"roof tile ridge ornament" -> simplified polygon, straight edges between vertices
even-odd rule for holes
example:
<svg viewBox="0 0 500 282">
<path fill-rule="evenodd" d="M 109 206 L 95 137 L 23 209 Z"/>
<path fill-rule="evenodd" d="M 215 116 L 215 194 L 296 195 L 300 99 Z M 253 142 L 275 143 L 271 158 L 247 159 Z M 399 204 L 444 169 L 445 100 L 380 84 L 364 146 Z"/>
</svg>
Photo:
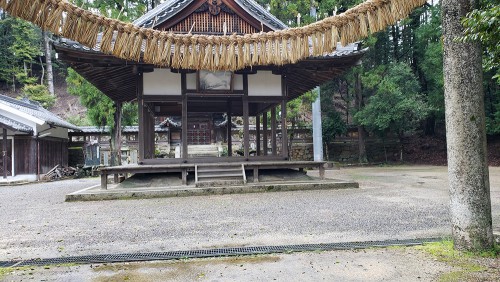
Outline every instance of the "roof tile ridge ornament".
<svg viewBox="0 0 500 282">
<path fill-rule="evenodd" d="M 210 15 L 211 14 L 215 16 L 219 14 L 221 10 L 221 8 L 222 0 L 206 0 L 207 5 L 208 3 Z"/>
<path fill-rule="evenodd" d="M 192 63 L 196 69 L 221 70 L 232 70 L 257 64 L 263 65 L 288 63 L 289 56 L 281 56 L 286 52 L 290 52 L 299 45 L 301 51 L 292 60 L 301 60 L 313 56 L 323 56 L 334 51 L 339 37 L 342 45 L 362 39 L 365 35 L 379 31 L 405 17 L 414 9 L 425 4 L 427 0 L 368 0 L 338 15 L 329 17 L 306 26 L 262 33 L 250 37 L 238 35 L 221 45 L 223 36 L 214 36 L 198 35 L 197 40 L 191 41 L 192 35 L 169 33 L 164 35 L 174 48 L 172 53 L 169 44 L 163 48 L 151 48 L 157 54 L 142 56 L 145 63 L 159 64 L 157 57 L 161 57 L 160 62 L 167 66 L 181 67 L 188 56 L 187 52 L 192 51 Z M 104 17 L 79 8 L 65 0 L 0 0 L 0 7 L 12 15 L 32 22 L 44 29 L 81 43 L 92 48 L 100 32 L 104 32 L 101 48 L 102 52 L 110 54 L 122 59 L 140 61 L 142 50 L 138 47 L 143 45 L 143 41 L 150 45 L 154 37 L 149 36 L 148 28 L 140 27 L 117 20 Z M 226 51 L 233 56 L 220 60 L 220 51 L 224 48 L 237 48 L 242 39 L 244 45 L 258 45 L 259 56 L 257 60 L 247 55 L 242 56 L 243 62 L 238 62 L 237 51 L 232 49 Z M 215 47 L 215 49 L 206 48 L 203 52 L 198 39 L 205 36 L 209 42 L 207 46 Z M 246 46 L 242 46 L 242 52 L 252 50 Z M 313 42 L 313 48 L 309 51 L 309 42 Z M 162 37 L 159 46 L 164 41 Z"/>
</svg>

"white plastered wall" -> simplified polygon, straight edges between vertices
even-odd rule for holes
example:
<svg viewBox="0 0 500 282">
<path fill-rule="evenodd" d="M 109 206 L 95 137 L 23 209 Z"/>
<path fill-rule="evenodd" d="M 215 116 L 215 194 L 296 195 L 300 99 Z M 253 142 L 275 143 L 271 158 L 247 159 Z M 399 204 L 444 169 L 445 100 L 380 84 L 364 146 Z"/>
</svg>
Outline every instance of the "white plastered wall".
<svg viewBox="0 0 500 282">
<path fill-rule="evenodd" d="M 271 71 L 258 71 L 256 74 L 248 75 L 248 96 L 282 96 L 281 81 L 281 75 L 273 75 Z"/>
<path fill-rule="evenodd" d="M 143 95 L 181 95 L 181 74 L 177 73 L 173 73 L 168 69 L 163 69 L 155 68 L 153 72 L 148 73 L 144 73 L 143 82 Z"/>
</svg>

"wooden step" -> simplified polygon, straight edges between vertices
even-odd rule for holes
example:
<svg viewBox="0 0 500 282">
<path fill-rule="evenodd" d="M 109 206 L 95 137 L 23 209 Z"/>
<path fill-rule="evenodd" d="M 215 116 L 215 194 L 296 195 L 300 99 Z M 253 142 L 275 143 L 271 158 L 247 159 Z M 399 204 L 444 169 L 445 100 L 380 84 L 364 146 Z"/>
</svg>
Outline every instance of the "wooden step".
<svg viewBox="0 0 500 282">
<path fill-rule="evenodd" d="M 211 166 L 205 165 L 195 165 L 195 183 L 196 187 L 223 186 L 227 185 L 231 185 L 246 184 L 246 177 L 243 165 L 228 164 L 226 165 Z"/>
</svg>

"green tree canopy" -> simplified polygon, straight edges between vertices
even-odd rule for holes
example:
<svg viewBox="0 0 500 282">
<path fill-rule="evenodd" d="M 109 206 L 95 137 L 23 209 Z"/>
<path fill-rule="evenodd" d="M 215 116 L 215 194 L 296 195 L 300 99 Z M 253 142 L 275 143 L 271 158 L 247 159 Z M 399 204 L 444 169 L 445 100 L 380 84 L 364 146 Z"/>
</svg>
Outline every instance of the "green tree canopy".
<svg viewBox="0 0 500 282">
<path fill-rule="evenodd" d="M 500 41 L 500 1 L 496 0 L 494 1 L 483 1 L 482 8 L 473 10 L 462 21 L 462 23 L 465 27 L 465 36 L 460 39 L 463 41 L 481 41 L 484 50 L 483 63 L 484 70 L 493 71 L 496 73 L 494 77 L 500 84 L 500 49 L 498 45 Z"/>
<path fill-rule="evenodd" d="M 392 132 L 396 134 L 400 137 L 405 133 L 416 129 L 419 124 L 427 115 L 429 108 L 422 98 L 419 92 L 420 88 L 416 78 L 407 64 L 403 63 L 392 64 L 386 69 L 380 67 L 376 73 L 370 73 L 370 75 L 362 77 L 363 82 L 366 87 L 375 93 L 368 100 L 368 104 L 360 111 L 355 114 L 356 121 L 363 125 L 370 131 L 382 134 Z"/>
</svg>

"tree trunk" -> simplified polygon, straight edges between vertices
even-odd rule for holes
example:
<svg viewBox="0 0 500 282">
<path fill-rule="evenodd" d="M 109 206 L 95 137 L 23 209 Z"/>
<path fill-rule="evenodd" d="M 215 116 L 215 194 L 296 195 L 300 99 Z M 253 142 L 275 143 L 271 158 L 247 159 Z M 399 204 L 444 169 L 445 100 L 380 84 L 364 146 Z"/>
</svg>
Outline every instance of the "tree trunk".
<svg viewBox="0 0 500 282">
<path fill-rule="evenodd" d="M 477 6 L 478 0 L 442 0 L 444 48 L 444 84 L 446 119 L 449 183 L 452 224 L 452 232 L 455 248 L 462 250 L 476 251 L 489 249 L 493 248 L 492 222 L 489 177 L 487 162 L 484 105 L 484 97 L 482 83 L 481 47 L 479 43 L 457 43 L 456 38 L 463 35 L 463 28 L 460 21 L 466 14 Z"/>
<path fill-rule="evenodd" d="M 359 163 L 368 163 L 367 158 L 365 140 L 365 131 L 364 126 L 360 125 L 358 125 L 358 143 Z M 362 93 L 361 84 L 360 74 L 356 72 L 355 79 L 355 103 L 357 107 L 357 110 L 360 111 L 364 105 Z"/>
<path fill-rule="evenodd" d="M 44 39 L 46 64 L 47 78 L 47 83 L 48 89 L 51 95 L 55 95 L 54 87 L 53 72 L 51 55 L 52 55 L 50 42 L 50 38 L 49 34 L 47 31 L 43 32 Z"/>
</svg>

